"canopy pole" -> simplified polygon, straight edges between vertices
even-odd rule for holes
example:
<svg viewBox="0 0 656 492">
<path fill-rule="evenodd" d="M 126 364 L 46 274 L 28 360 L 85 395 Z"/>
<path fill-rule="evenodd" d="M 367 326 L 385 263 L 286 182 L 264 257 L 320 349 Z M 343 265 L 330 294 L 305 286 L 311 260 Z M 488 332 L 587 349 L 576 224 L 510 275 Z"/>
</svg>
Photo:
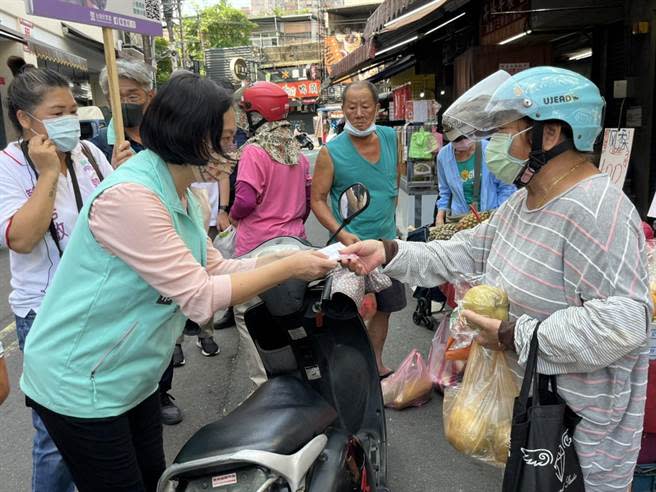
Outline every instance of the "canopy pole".
<svg viewBox="0 0 656 492">
<path fill-rule="evenodd" d="M 116 140 L 115 146 L 120 146 L 125 140 L 124 126 L 122 114 L 119 84 L 114 46 L 113 30 L 110 28 L 102 27 L 105 59 L 107 70 L 108 83 L 110 96 L 110 106 L 112 113 L 112 118 Z"/>
</svg>

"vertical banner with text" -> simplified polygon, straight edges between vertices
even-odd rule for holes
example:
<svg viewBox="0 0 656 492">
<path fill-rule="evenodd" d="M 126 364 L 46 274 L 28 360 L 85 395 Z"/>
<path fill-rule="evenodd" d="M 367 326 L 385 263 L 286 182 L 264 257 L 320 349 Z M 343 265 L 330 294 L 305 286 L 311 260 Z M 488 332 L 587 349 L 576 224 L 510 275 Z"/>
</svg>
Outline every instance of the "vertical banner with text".
<svg viewBox="0 0 656 492">
<path fill-rule="evenodd" d="M 599 168 L 603 172 L 608 174 L 612 182 L 622 190 L 626 177 L 630 159 L 633 139 L 635 130 L 632 128 L 621 128 L 619 129 L 605 129 L 602 151 Z"/>
</svg>

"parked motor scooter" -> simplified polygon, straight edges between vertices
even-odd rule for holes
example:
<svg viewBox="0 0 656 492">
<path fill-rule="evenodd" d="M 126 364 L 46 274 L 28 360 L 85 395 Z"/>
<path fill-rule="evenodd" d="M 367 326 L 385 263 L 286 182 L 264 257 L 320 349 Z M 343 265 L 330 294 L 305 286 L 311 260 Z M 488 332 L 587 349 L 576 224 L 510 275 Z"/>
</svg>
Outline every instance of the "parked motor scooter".
<svg viewBox="0 0 656 492">
<path fill-rule="evenodd" d="M 306 132 L 301 131 L 297 126 L 294 130 L 294 136 L 300 145 L 302 149 L 306 147 L 309 151 L 314 149 L 314 144 L 311 139 Z"/>
<path fill-rule="evenodd" d="M 387 452 L 384 408 L 376 362 L 365 327 L 354 302 L 342 294 L 331 295 L 332 276 L 313 283 L 290 280 L 260 295 L 262 302 L 245 312 L 246 325 L 260 354 L 269 379 L 229 415 L 202 428 L 189 439 L 159 481 L 158 491 L 204 491 L 220 487 L 222 492 L 386 492 Z M 342 194 L 340 208 L 344 225 L 369 206 L 369 192 L 362 184 L 355 184 Z M 246 256 L 253 258 L 281 250 L 312 249 L 311 244 L 296 238 L 283 237 L 267 241 Z"/>
</svg>

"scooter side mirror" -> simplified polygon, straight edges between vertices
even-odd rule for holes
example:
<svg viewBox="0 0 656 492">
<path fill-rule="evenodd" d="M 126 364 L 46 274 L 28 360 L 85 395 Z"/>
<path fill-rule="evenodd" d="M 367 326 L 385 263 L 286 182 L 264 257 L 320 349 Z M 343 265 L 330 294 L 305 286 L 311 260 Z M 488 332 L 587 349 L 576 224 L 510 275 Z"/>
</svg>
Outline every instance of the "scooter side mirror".
<svg viewBox="0 0 656 492">
<path fill-rule="evenodd" d="M 370 203 L 370 194 L 368 189 L 363 183 L 354 183 L 343 191 L 340 196 L 339 202 L 340 204 L 339 211 L 342 221 L 342 223 L 336 232 L 329 238 L 328 244 L 332 242 L 342 229 L 365 210 L 367 209 Z"/>
<path fill-rule="evenodd" d="M 344 190 L 340 196 L 340 212 L 342 220 L 346 223 L 350 222 L 367 208 L 370 202 L 370 197 L 369 190 L 362 183 L 356 183 Z"/>
</svg>

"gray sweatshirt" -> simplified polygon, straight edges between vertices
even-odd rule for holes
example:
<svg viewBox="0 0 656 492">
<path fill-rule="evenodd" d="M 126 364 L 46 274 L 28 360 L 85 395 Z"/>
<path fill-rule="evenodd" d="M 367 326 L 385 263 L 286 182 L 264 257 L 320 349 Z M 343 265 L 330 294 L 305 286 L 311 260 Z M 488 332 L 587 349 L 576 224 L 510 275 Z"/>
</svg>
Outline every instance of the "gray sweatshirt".
<svg viewBox="0 0 656 492">
<path fill-rule="evenodd" d="M 498 286 L 509 294 L 511 319 L 516 320 L 515 347 L 520 365 L 525 366 L 533 331 L 540 320 L 538 372 L 557 375 L 558 393 L 582 419 L 576 430 L 574 439 L 588 491 L 626 491 L 631 481 L 641 442 L 648 364 L 648 335 L 651 307 L 644 237 L 639 216 L 628 198 L 602 174 L 582 181 L 568 191 L 538 209 L 529 210 L 526 205 L 527 190 L 516 192 L 497 212 L 489 222 L 457 234 L 449 241 L 435 241 L 427 244 L 399 242 L 399 251 L 385 270 L 386 274 L 408 283 L 428 287 L 444 283 L 482 277 L 482 283 Z"/>
</svg>

